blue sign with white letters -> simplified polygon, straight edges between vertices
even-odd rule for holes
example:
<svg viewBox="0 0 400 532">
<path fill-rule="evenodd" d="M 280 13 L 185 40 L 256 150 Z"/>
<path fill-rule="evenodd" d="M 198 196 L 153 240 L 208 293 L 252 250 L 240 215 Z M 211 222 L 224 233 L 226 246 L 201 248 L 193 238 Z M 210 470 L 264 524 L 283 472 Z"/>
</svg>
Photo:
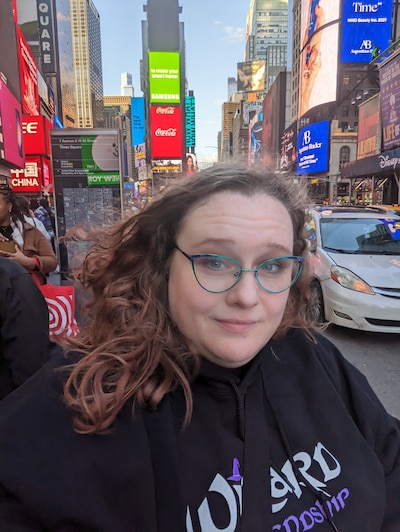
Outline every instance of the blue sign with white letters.
<svg viewBox="0 0 400 532">
<path fill-rule="evenodd" d="M 329 139 L 330 121 L 322 121 L 310 124 L 299 131 L 297 138 L 297 169 L 296 174 L 298 175 L 323 172 L 328 170 L 329 164 Z"/>
<path fill-rule="evenodd" d="M 385 0 L 373 2 L 367 0 L 361 1 L 343 0 L 342 5 L 342 25 L 341 62 L 369 62 L 373 59 L 372 55 L 372 51 L 375 45 L 381 52 L 389 47 L 391 35 L 392 5 L 392 0 Z"/>
</svg>

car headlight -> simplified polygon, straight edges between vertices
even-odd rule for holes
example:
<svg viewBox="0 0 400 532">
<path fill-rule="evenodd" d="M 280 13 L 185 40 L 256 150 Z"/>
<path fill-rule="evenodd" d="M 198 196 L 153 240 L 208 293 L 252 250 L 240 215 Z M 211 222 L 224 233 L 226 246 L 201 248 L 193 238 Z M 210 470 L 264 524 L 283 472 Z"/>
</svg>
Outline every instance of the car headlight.
<svg viewBox="0 0 400 532">
<path fill-rule="evenodd" d="M 364 281 L 359 277 L 349 270 L 345 268 L 337 266 L 331 266 L 331 278 L 336 282 L 345 288 L 359 292 L 373 295 L 374 293 L 373 289 Z"/>
</svg>

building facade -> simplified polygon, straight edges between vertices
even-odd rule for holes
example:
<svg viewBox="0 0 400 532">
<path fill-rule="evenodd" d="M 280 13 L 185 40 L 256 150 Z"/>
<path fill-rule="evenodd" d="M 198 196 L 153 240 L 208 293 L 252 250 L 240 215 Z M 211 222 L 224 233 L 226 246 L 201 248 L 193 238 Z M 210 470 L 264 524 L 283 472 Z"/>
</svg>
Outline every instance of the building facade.
<svg viewBox="0 0 400 532">
<path fill-rule="evenodd" d="M 85 128 L 96 127 L 103 127 L 103 83 L 101 49 L 100 17 L 92 0 L 70 0 L 73 58 L 75 77 L 77 127 Z"/>
</svg>

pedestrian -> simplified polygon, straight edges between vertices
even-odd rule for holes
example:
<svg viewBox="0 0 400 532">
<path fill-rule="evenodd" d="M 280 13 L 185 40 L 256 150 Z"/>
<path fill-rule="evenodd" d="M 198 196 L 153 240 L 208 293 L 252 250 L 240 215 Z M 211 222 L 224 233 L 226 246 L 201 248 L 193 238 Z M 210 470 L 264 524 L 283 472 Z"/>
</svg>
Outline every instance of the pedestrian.
<svg viewBox="0 0 400 532">
<path fill-rule="evenodd" d="M 17 263 L 0 257 L 0 399 L 2 399 L 32 376 L 49 358 L 52 352 L 56 352 L 57 348 L 49 339 L 49 321 L 47 304 L 41 293 L 27 272 Z"/>
<path fill-rule="evenodd" d="M 9 185 L 0 185 L 0 243 L 9 243 L 6 250 L 0 247 L 0 256 L 16 262 L 26 269 L 38 284 L 45 284 L 47 281 L 47 275 L 56 269 L 57 265 L 57 260 L 50 243 L 42 233 L 34 226 L 26 222 L 21 212 L 16 194 Z"/>
<path fill-rule="evenodd" d="M 309 276 L 304 228 L 308 199 L 304 189 L 290 177 L 239 164 L 215 165 L 167 188 L 136 214 L 115 227 L 92 235 L 93 243 L 77 276 L 91 295 L 87 324 L 62 358 L 52 361 L 0 405 L 0 519 L 2 531 L 97 530 L 104 532 L 163 531 L 327 531 L 397 532 L 400 528 L 400 423 L 388 414 L 360 372 L 308 321 Z"/>
<path fill-rule="evenodd" d="M 33 211 L 29 208 L 29 203 L 26 197 L 22 196 L 17 196 L 17 202 L 18 206 L 26 222 L 32 225 L 38 229 L 44 235 L 48 241 L 51 241 L 51 238 L 44 225 L 39 219 L 35 217 Z"/>
<path fill-rule="evenodd" d="M 34 214 L 37 219 L 41 221 L 49 234 L 50 235 L 51 243 L 54 253 L 55 251 L 55 235 L 54 222 L 50 213 L 52 212 L 49 206 L 48 201 L 44 198 L 39 199 L 39 205 L 34 210 Z M 36 206 L 37 200 L 36 203 L 31 201 L 31 205 Z"/>
</svg>

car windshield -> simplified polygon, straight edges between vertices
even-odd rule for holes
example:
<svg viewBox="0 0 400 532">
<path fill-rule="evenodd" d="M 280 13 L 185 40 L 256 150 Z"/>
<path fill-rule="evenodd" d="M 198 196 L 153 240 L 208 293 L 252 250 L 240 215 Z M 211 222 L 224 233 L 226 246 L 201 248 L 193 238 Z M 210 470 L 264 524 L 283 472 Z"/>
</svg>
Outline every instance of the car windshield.
<svg viewBox="0 0 400 532">
<path fill-rule="evenodd" d="M 390 218 L 322 218 L 320 226 L 321 232 L 322 247 L 327 250 L 343 253 L 380 254 L 400 255 L 400 222 Z"/>
</svg>

